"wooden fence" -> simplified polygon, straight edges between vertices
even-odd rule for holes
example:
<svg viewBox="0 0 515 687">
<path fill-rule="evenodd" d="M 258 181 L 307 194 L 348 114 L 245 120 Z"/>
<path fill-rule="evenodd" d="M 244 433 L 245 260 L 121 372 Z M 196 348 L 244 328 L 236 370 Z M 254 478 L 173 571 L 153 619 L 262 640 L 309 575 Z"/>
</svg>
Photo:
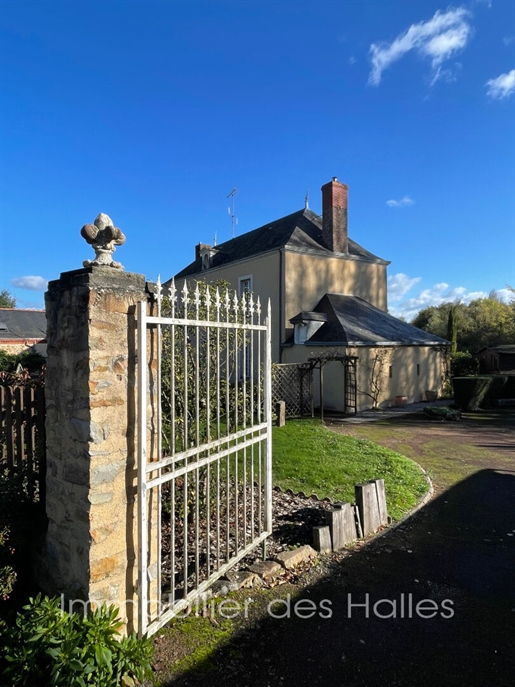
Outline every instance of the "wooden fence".
<svg viewBox="0 0 515 687">
<path fill-rule="evenodd" d="M 29 497 L 44 503 L 45 493 L 46 459 L 45 448 L 45 391 L 43 381 L 27 381 L 21 384 L 8 384 L 0 382 L 0 470 L 9 475 L 20 474 L 23 478 Z"/>
</svg>

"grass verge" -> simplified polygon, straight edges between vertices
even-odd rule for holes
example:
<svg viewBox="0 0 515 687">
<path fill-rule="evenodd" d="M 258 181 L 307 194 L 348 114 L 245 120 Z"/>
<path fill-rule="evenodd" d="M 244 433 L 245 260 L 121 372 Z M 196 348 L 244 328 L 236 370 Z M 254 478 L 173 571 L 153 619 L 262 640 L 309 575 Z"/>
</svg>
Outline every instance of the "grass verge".
<svg viewBox="0 0 515 687">
<path fill-rule="evenodd" d="M 268 605 L 279 599 L 283 600 L 288 594 L 293 600 L 300 594 L 300 590 L 289 583 L 276 588 L 252 590 L 252 598 L 247 590 L 231 593 L 230 597 L 223 599 L 209 599 L 199 611 L 193 612 L 186 617 L 173 619 L 157 636 L 155 642 L 154 669 L 154 687 L 165 687 L 173 680 L 179 677 L 199 673 L 206 674 L 206 680 L 209 681 L 209 673 L 217 669 L 216 651 L 229 643 L 238 632 L 240 640 L 230 653 L 237 660 L 240 646 L 243 654 L 249 649 L 245 644 L 245 634 L 249 633 L 252 643 L 256 647 L 252 632 L 268 614 Z M 237 608 L 241 609 L 241 613 L 234 612 Z"/>
<path fill-rule="evenodd" d="M 284 489 L 289 488 L 295 492 L 302 491 L 307 494 L 315 493 L 321 498 L 328 497 L 333 500 L 354 501 L 354 485 L 374 478 L 384 478 L 388 510 L 393 519 L 398 519 L 414 506 L 427 490 L 427 483 L 419 468 L 410 460 L 396 452 L 367 440 L 337 434 L 325 428 L 319 420 L 289 420 L 285 426 L 273 429 L 273 483 Z"/>
<path fill-rule="evenodd" d="M 377 478 L 384 478 L 389 514 L 397 520 L 414 506 L 427 489 L 427 483 L 419 468 L 411 461 L 393 450 L 375 444 L 368 440 L 339 435 L 328 429 L 318 420 L 289 420 L 284 428 L 273 428 L 273 484 L 281 487 L 338 500 L 354 501 L 354 484 Z M 186 618 L 175 618 L 158 635 L 155 642 L 156 653 L 154 662 L 156 685 L 165 685 L 175 678 L 197 672 L 208 673 L 216 667 L 216 650 L 230 641 L 236 633 L 244 632 L 266 615 L 268 604 L 276 598 L 284 598 L 286 591 L 294 597 L 300 591 L 294 586 L 287 584 L 276 588 L 252 590 L 251 615 L 243 620 L 241 615 L 233 619 L 222 618 L 217 610 L 224 601 L 220 599 L 208 600 L 208 612 L 192 613 Z M 248 590 L 231 594 L 229 599 L 242 603 L 248 598 Z"/>
<path fill-rule="evenodd" d="M 511 408 L 462 414 L 462 423 L 446 422 L 435 422 L 422 415 L 412 415 L 381 420 L 359 425 L 335 426 L 335 430 L 344 432 L 358 439 L 366 437 L 372 441 L 387 447 L 419 462 L 427 471 L 437 489 L 446 489 L 466 478 L 487 465 L 502 469 L 511 469 L 513 457 L 513 430 L 515 426 L 515 412 Z M 497 433 L 497 441 L 493 441 L 493 433 Z"/>
</svg>

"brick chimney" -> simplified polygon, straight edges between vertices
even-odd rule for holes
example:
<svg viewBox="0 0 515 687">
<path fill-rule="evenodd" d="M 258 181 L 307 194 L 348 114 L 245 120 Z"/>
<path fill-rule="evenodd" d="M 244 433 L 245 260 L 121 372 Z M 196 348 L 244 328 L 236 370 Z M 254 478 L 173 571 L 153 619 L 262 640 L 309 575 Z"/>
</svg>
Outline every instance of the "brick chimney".
<svg viewBox="0 0 515 687">
<path fill-rule="evenodd" d="M 348 223 L 347 208 L 348 186 L 338 181 L 336 177 L 333 177 L 332 181 L 322 186 L 322 233 L 323 239 L 327 247 L 334 252 L 341 253 L 348 253 Z"/>
</svg>

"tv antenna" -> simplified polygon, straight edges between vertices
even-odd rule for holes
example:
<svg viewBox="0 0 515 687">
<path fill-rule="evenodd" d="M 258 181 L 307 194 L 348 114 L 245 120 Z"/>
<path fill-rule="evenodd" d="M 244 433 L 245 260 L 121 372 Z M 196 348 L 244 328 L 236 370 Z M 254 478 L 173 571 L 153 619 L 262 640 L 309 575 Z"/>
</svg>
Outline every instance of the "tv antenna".
<svg viewBox="0 0 515 687">
<path fill-rule="evenodd" d="M 234 198 L 237 192 L 237 188 L 235 186 L 227 196 L 227 198 L 232 198 L 232 207 L 228 207 L 228 212 L 231 218 L 232 239 L 233 237 L 234 239 L 235 227 L 238 223 L 238 220 L 235 215 L 234 204 Z"/>
</svg>

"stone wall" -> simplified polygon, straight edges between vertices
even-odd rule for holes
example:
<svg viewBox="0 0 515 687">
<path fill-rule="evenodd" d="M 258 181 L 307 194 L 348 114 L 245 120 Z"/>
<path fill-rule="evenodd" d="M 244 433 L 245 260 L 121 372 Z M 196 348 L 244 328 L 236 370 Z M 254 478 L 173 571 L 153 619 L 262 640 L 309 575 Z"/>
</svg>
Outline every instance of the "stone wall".
<svg viewBox="0 0 515 687">
<path fill-rule="evenodd" d="M 109 267 L 89 267 L 62 274 L 59 280 L 50 282 L 46 300 L 48 327 L 48 350 L 46 384 L 47 424 L 47 506 L 48 530 L 39 570 L 40 583 L 49 593 L 63 593 L 67 599 L 117 604 L 129 631 L 136 628 L 137 533 L 136 478 L 137 427 L 136 422 L 136 307 L 139 300 L 148 299 L 143 275 L 126 273 Z"/>
<path fill-rule="evenodd" d="M 13 342 L 4 340 L 5 341 L 0 341 L 0 350 L 5 352 L 11 355 L 17 355 L 21 353 L 28 352 L 32 352 L 32 348 L 35 344 L 39 344 L 41 341 L 41 339 L 28 339 L 26 340 Z"/>
</svg>

